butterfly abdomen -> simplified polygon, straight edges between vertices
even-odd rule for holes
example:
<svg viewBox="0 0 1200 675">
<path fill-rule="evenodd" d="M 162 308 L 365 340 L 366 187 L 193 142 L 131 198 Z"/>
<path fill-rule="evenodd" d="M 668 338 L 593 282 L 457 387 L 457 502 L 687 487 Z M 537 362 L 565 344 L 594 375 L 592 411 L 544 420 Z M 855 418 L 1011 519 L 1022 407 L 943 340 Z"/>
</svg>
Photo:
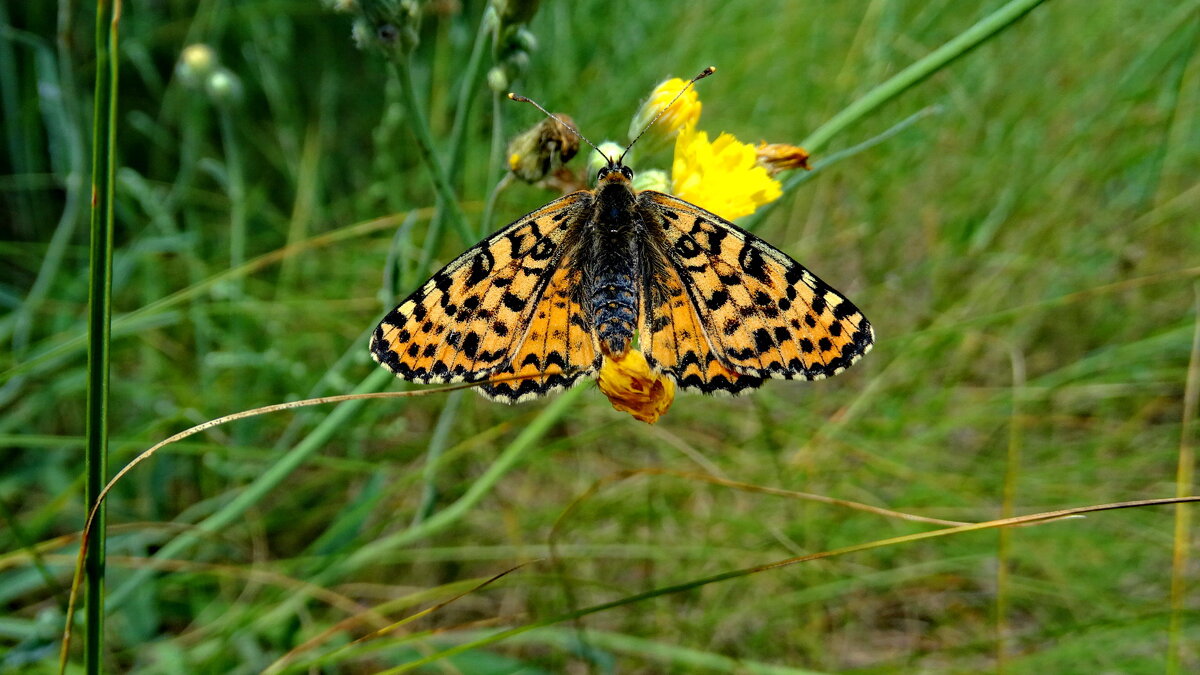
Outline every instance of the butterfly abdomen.
<svg viewBox="0 0 1200 675">
<path fill-rule="evenodd" d="M 638 316 L 638 219 L 635 212 L 633 194 L 626 182 L 603 184 L 598 191 L 595 215 L 589 238 L 590 283 L 587 293 L 597 334 L 604 349 L 610 354 L 624 354 L 632 339 Z"/>
</svg>

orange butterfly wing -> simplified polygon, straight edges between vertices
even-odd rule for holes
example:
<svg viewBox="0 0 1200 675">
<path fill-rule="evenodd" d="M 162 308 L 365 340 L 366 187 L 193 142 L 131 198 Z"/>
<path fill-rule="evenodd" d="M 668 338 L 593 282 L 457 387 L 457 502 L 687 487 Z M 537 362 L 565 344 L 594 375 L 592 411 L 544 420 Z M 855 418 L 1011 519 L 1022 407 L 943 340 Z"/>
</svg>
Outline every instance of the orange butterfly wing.
<svg viewBox="0 0 1200 675">
<path fill-rule="evenodd" d="M 492 379 L 515 375 L 536 376 L 525 379 L 488 383 L 481 387 L 481 393 L 494 400 L 509 403 L 516 403 L 546 395 L 572 386 L 581 377 L 594 375 L 602 361 L 595 333 L 582 307 L 579 294 L 582 271 L 575 268 L 568 259 L 556 270 L 533 310 L 525 338 L 505 368 L 493 372 Z"/>
<path fill-rule="evenodd" d="M 528 353 L 522 350 L 542 308 L 547 287 L 562 274 L 562 265 L 579 233 L 571 226 L 591 203 L 590 193 L 577 192 L 552 202 L 501 229 L 455 259 L 391 311 L 373 332 L 370 349 L 374 359 L 403 379 L 424 383 L 444 383 L 483 380 Z M 504 399 L 498 391 L 491 395 Z"/>
<path fill-rule="evenodd" d="M 638 195 L 639 211 L 647 227 L 659 228 L 667 269 L 659 283 L 659 296 L 670 295 L 674 272 L 689 301 L 683 308 L 672 303 L 669 314 L 657 307 L 649 308 L 642 336 L 648 335 L 651 364 L 674 376 L 683 388 L 734 393 L 759 385 L 762 378 L 817 380 L 840 373 L 860 359 L 873 345 L 873 328 L 854 305 L 790 257 L 728 221 L 670 195 L 646 191 Z M 688 353 L 679 354 L 681 336 L 699 325 L 716 362 L 679 372 L 679 364 Z M 701 364 L 708 358 L 700 344 L 684 340 Z M 755 380 L 730 378 L 728 373 Z M 698 375 L 689 386 L 688 375 Z"/>
</svg>

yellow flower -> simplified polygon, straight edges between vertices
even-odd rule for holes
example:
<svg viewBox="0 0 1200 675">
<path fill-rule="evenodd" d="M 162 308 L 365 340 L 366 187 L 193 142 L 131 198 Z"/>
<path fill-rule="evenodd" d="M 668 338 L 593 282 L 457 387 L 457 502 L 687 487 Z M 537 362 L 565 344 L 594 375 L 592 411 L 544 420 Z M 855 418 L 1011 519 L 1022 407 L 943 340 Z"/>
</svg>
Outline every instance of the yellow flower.
<svg viewBox="0 0 1200 675">
<path fill-rule="evenodd" d="M 606 355 L 598 377 L 598 386 L 609 399 L 616 410 L 627 412 L 640 421 L 652 423 L 667 412 L 673 401 L 675 390 L 673 382 L 667 377 L 651 372 L 643 354 L 631 348 L 622 356 Z"/>
<path fill-rule="evenodd" d="M 649 152 L 661 146 L 684 127 L 695 125 L 700 115 L 702 106 L 695 88 L 691 88 L 666 111 L 639 143 L 643 151 Z M 661 83 L 654 89 L 649 98 L 641 107 L 633 119 L 629 129 L 629 138 L 631 142 L 667 106 L 684 87 L 688 85 L 688 81 L 673 77 Z"/>
<path fill-rule="evenodd" d="M 740 142 L 732 135 L 723 132 L 714 142 L 709 142 L 707 134 L 690 125 L 681 130 L 677 138 L 672 169 L 672 194 L 730 220 L 753 213 L 760 206 L 779 198 L 782 193 L 781 183 L 772 178 L 766 169 L 758 165 L 756 150 L 753 145 Z"/>
</svg>

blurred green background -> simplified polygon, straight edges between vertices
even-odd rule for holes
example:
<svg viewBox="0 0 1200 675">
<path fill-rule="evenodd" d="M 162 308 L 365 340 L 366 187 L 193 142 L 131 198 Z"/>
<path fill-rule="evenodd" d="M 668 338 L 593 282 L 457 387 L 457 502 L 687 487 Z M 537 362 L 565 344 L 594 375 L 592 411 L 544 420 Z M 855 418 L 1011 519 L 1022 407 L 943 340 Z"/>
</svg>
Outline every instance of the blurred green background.
<svg viewBox="0 0 1200 675">
<path fill-rule="evenodd" d="M 1054 0 L 837 137 L 813 159 L 859 144 L 931 105 L 940 110 L 872 148 L 814 174 L 754 229 L 853 299 L 877 327 L 877 348 L 846 375 L 818 383 L 773 382 L 738 400 L 684 395 L 655 427 L 616 412 L 590 384 L 580 394 L 509 408 L 467 393 L 320 407 L 238 421 L 169 447 L 131 473 L 109 498 L 107 658 L 113 673 L 259 672 L 288 653 L 317 672 L 373 672 L 507 628 L 736 568 L 929 529 L 933 526 L 678 476 L 620 474 L 652 467 L 834 497 L 944 519 L 971 521 L 1098 503 L 1174 496 L 1180 449 L 1198 430 L 1182 428 L 1200 273 L 1200 3 Z M 119 96 L 112 386 L 112 471 L 169 434 L 227 413 L 297 398 L 404 387 L 370 362 L 365 339 L 387 308 L 472 242 L 446 221 L 435 236 L 429 227 L 436 194 L 414 146 L 413 120 L 389 62 L 351 42 L 352 17 L 315 2 L 138 0 L 124 2 Z M 1168 660 L 1175 511 L 1162 507 L 1104 513 L 1027 528 L 948 537 L 777 569 L 602 611 L 445 659 L 428 672 L 1162 672 Z M 42 673 L 53 667 L 82 519 L 88 187 L 94 9 L 67 3 L 0 3 L 0 103 L 3 113 L 0 297 L 0 668 Z M 590 138 L 623 140 L 631 115 L 656 82 L 716 64 L 719 74 L 701 83 L 702 128 L 752 141 L 797 142 L 860 96 L 1003 5 L 1000 1 L 860 2 L 546 2 L 526 27 L 537 41 L 510 87 L 572 116 Z M 415 93 L 474 233 L 486 233 L 556 196 L 541 187 L 519 185 L 502 193 L 493 222 L 479 223 L 491 187 L 495 100 L 484 79 L 497 52 L 484 40 L 478 77 L 463 83 L 486 2 L 427 1 L 411 66 Z M 1197 567 L 1183 574 L 1179 668 L 1200 669 Z M 184 46 L 211 45 L 230 88 L 191 86 L 176 70 Z M 515 573 L 386 635 L 339 652 L 337 648 L 530 560 Z M 502 102 L 501 141 L 540 120 L 533 108 Z M 460 90 L 472 104 L 452 149 Z"/>
</svg>

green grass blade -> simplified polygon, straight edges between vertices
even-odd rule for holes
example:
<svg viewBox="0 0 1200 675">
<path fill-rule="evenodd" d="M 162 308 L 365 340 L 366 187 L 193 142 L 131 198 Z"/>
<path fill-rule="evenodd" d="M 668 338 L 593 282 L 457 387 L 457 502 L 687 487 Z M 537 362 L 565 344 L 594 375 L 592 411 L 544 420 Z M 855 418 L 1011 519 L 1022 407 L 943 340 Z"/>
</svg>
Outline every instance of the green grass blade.
<svg viewBox="0 0 1200 675">
<path fill-rule="evenodd" d="M 823 148 L 834 136 L 886 103 L 987 41 L 1021 18 L 1046 0 L 1012 0 L 937 49 L 870 91 L 835 115 L 802 141 L 800 145 L 810 152 L 816 152 Z"/>
<path fill-rule="evenodd" d="M 97 2 L 96 45 L 96 81 L 93 132 L 92 194 L 88 330 L 88 340 L 86 487 L 88 505 L 95 504 L 107 480 L 108 419 L 113 229 L 113 195 L 115 172 L 116 111 L 119 64 L 118 53 L 118 31 L 121 8 L 120 0 Z M 103 655 L 104 617 L 105 532 L 103 510 L 86 558 L 85 668 L 88 673 L 100 673 Z"/>
</svg>

